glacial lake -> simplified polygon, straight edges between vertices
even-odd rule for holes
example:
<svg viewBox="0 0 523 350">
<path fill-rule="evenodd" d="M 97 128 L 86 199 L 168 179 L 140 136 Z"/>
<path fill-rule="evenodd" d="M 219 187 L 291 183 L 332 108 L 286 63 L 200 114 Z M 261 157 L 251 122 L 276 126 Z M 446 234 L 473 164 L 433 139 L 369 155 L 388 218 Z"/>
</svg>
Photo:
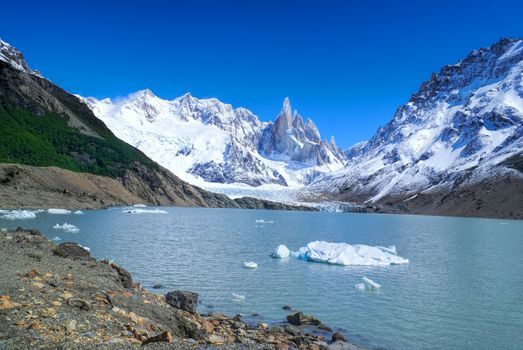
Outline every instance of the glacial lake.
<svg viewBox="0 0 523 350">
<path fill-rule="evenodd" d="M 49 238 L 59 236 L 62 242 L 74 241 L 90 248 L 96 258 L 109 258 L 129 270 L 135 279 L 147 288 L 159 282 L 164 287 L 156 292 L 178 289 L 199 292 L 201 299 L 200 312 L 218 311 L 233 315 L 239 313 L 247 315 L 258 314 L 261 320 L 280 322 L 288 315 L 281 307 L 287 304 L 305 313 L 314 315 L 330 326 L 344 328 L 352 341 L 368 348 L 405 349 L 523 349 L 523 221 L 400 215 L 219 209 L 171 208 L 160 208 L 168 214 L 124 214 L 122 208 L 88 211 L 83 215 L 53 215 L 39 212 L 34 220 L 0 220 L 0 227 L 14 228 L 18 226 L 38 228 Z M 316 240 L 386 246 L 395 245 L 399 255 L 410 260 L 410 264 L 381 267 L 336 266 L 293 259 L 283 260 L 270 258 L 271 252 L 281 243 L 294 250 Z M 359 291 L 354 288 L 364 275 L 382 285 L 378 292 Z M 69 233 L 52 228 L 56 224 L 72 223 L 80 229 L 79 233 Z M 242 264 L 251 260 L 258 264 L 258 269 L 245 269 Z M 256 223 L 262 219 L 268 223 Z"/>
</svg>

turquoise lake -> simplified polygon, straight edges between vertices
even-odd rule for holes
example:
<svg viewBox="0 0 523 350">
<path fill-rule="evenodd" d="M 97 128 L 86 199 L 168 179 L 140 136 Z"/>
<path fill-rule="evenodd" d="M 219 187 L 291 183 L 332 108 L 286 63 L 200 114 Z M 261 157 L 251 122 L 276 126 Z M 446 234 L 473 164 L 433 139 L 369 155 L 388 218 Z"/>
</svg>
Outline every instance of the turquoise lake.
<svg viewBox="0 0 523 350">
<path fill-rule="evenodd" d="M 39 212 L 33 220 L 0 220 L 0 227 L 13 228 L 20 226 L 40 229 L 49 238 L 60 237 L 60 242 L 74 241 L 90 248 L 96 258 L 109 258 L 129 270 L 136 281 L 149 288 L 158 282 L 164 286 L 156 292 L 178 289 L 199 292 L 202 301 L 200 312 L 219 311 L 228 314 L 259 314 L 260 319 L 276 322 L 284 321 L 287 313 L 281 307 L 287 304 L 305 313 L 315 315 L 332 328 L 343 328 L 353 342 L 369 348 L 402 349 L 523 349 L 523 221 L 400 215 L 217 209 L 204 209 L 169 207 L 166 214 L 124 214 L 122 208 L 88 211 L 83 215 L 53 215 Z M 410 260 L 410 264 L 381 267 L 338 266 L 291 259 L 286 260 L 272 259 L 269 254 L 281 243 L 294 250 L 316 240 L 386 246 L 395 245 L 399 255 Z M 382 285 L 378 292 L 359 291 L 354 288 L 364 275 Z M 71 223 L 79 228 L 78 234 L 55 229 L 54 224 Z M 245 269 L 242 264 L 251 260 L 258 264 L 258 269 Z M 267 224 L 256 223 L 261 219 L 274 222 Z"/>
</svg>

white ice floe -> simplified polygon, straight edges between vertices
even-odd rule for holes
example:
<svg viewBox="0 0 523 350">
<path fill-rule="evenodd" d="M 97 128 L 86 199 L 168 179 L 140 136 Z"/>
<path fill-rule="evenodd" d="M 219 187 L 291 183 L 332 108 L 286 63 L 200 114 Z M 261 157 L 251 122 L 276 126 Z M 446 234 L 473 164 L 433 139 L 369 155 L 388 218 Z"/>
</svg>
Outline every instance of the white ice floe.
<svg viewBox="0 0 523 350">
<path fill-rule="evenodd" d="M 362 280 L 365 285 L 366 288 L 373 291 L 378 291 L 376 290 L 380 289 L 381 285 L 364 276 L 363 278 L 362 276 Z"/>
<path fill-rule="evenodd" d="M 133 207 L 140 208 L 145 208 L 148 206 L 144 204 L 136 204 L 134 205 L 133 206 Z"/>
<path fill-rule="evenodd" d="M 79 210 L 76 211 L 72 214 L 78 215 L 82 215 L 85 213 L 83 211 Z"/>
<path fill-rule="evenodd" d="M 122 211 L 123 213 L 132 214 L 167 214 L 167 211 L 158 209 L 126 209 Z"/>
<path fill-rule="evenodd" d="M 271 224 L 275 222 L 271 220 L 266 221 L 263 219 L 258 219 L 254 222 L 264 224 Z"/>
<path fill-rule="evenodd" d="M 66 209 L 56 208 L 51 208 L 47 210 L 48 215 L 49 214 L 59 214 L 57 215 L 71 214 L 71 211 Z"/>
<path fill-rule="evenodd" d="M 295 252 L 290 252 L 291 255 L 298 259 L 316 262 L 341 265 L 378 266 L 385 266 L 409 263 L 409 260 L 401 257 L 396 254 L 396 250 L 394 246 L 388 247 L 361 245 L 353 245 L 345 243 L 332 243 L 321 241 L 315 241 L 309 243 Z M 274 258 L 276 252 L 282 246 L 279 246 L 273 254 Z"/>
<path fill-rule="evenodd" d="M 233 292 L 232 295 L 232 297 L 236 300 L 245 300 L 245 295 L 238 294 Z"/>
<path fill-rule="evenodd" d="M 354 285 L 355 289 L 356 289 L 360 291 L 365 291 L 366 289 L 366 287 L 364 283 L 357 283 L 356 285 L 355 283 L 355 287 Z"/>
<path fill-rule="evenodd" d="M 290 250 L 284 245 L 279 245 L 273 252 L 271 255 L 273 258 L 285 259 L 289 258 L 290 254 Z"/>
<path fill-rule="evenodd" d="M 32 219 L 36 218 L 36 213 L 35 211 L 27 210 L 10 210 L 12 211 L 7 210 L 3 210 L 2 213 L 3 214 L 0 218 L 5 219 L 11 220 Z"/>
<path fill-rule="evenodd" d="M 59 241 L 62 239 L 60 237 L 56 236 L 50 240 L 55 241 Z"/>
<path fill-rule="evenodd" d="M 243 265 L 245 268 L 254 269 L 258 267 L 257 263 L 250 261 L 248 262 L 244 262 Z"/>
<path fill-rule="evenodd" d="M 87 246 L 82 246 L 82 248 L 89 252 L 92 250 Z"/>
<path fill-rule="evenodd" d="M 79 232 L 79 229 L 74 225 L 66 223 L 62 224 L 63 225 L 56 224 L 52 227 L 55 229 L 60 229 L 65 231 L 66 232 L 75 233 Z"/>
</svg>

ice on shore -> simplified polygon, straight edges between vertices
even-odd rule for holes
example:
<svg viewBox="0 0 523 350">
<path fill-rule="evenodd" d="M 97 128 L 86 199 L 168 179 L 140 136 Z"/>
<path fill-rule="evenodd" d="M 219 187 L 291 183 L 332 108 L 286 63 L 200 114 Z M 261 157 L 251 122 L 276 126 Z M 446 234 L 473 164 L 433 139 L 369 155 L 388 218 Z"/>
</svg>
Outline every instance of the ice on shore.
<svg viewBox="0 0 523 350">
<path fill-rule="evenodd" d="M 79 210 L 76 211 L 72 214 L 78 215 L 82 215 L 85 213 L 83 211 Z"/>
<path fill-rule="evenodd" d="M 167 211 L 158 209 L 126 209 L 122 211 L 123 213 L 132 214 L 167 214 Z"/>
<path fill-rule="evenodd" d="M 290 255 L 301 260 L 339 265 L 376 266 L 385 266 L 409 263 L 409 260 L 401 257 L 396 254 L 396 249 L 394 246 L 388 247 L 361 245 L 363 244 L 354 245 L 343 243 L 332 243 L 321 241 L 315 241 L 309 243 L 295 252 L 290 252 Z M 273 253 L 273 257 L 278 257 L 277 251 L 281 248 L 284 253 L 284 246 L 280 245 Z"/>
<path fill-rule="evenodd" d="M 271 224 L 275 222 L 271 220 L 266 221 L 263 219 L 258 219 L 254 222 L 264 224 Z"/>
<path fill-rule="evenodd" d="M 289 258 L 290 254 L 290 251 L 284 244 L 280 245 L 275 249 L 271 255 L 273 258 L 285 259 Z"/>
<path fill-rule="evenodd" d="M 35 211 L 27 210 L 1 210 L 0 214 L 3 214 L 0 218 L 10 220 L 32 219 L 36 218 L 36 213 Z"/>
<path fill-rule="evenodd" d="M 82 248 L 89 252 L 92 250 L 87 246 L 82 246 Z"/>
<path fill-rule="evenodd" d="M 257 263 L 250 261 L 248 262 L 244 262 L 243 266 L 246 268 L 253 269 L 254 269 L 258 267 Z"/>
<path fill-rule="evenodd" d="M 134 205 L 133 206 L 133 207 L 138 208 L 145 208 L 148 206 L 144 204 L 136 204 Z"/>
<path fill-rule="evenodd" d="M 56 214 L 58 215 L 71 214 L 71 211 L 66 209 L 56 208 L 51 208 L 47 210 L 48 215 L 49 214 Z"/>
<path fill-rule="evenodd" d="M 75 233 L 79 232 L 79 229 L 74 225 L 66 223 L 62 224 L 63 225 L 56 224 L 52 227 L 55 229 L 60 229 L 65 231 L 66 232 Z"/>
</svg>

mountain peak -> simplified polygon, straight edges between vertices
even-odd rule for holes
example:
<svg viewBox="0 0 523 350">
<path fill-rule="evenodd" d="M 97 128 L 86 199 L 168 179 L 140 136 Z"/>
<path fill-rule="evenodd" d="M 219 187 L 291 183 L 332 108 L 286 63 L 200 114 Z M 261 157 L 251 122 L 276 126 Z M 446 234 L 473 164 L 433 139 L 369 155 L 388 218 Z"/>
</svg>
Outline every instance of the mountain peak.
<svg viewBox="0 0 523 350">
<path fill-rule="evenodd" d="M 41 74 L 36 70 L 34 71 L 30 69 L 25 60 L 22 53 L 14 47 L 8 43 L 0 39 L 0 60 L 5 62 L 9 64 L 13 67 L 19 70 L 24 71 L 31 74 L 36 75 L 41 77 Z"/>
</svg>

